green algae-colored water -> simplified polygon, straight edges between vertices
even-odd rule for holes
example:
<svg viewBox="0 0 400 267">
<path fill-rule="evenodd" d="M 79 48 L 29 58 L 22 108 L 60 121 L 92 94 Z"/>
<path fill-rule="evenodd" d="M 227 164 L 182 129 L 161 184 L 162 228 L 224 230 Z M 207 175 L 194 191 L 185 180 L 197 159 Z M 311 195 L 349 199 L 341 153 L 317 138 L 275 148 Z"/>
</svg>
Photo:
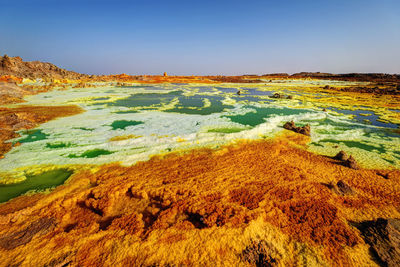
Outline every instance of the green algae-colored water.
<svg viewBox="0 0 400 267">
<path fill-rule="evenodd" d="M 135 121 L 121 120 L 117 120 L 112 123 L 111 126 L 113 130 L 120 129 L 126 130 L 124 129 L 129 126 L 133 126 L 141 124 L 143 124 L 143 122 L 139 121 Z"/>
<path fill-rule="evenodd" d="M 192 96 L 190 97 L 179 97 L 179 104 L 176 105 L 175 108 L 165 110 L 165 112 L 174 112 L 184 114 L 190 114 L 209 115 L 215 113 L 221 113 L 226 109 L 230 109 L 234 107 L 230 105 L 225 105 L 222 103 L 223 97 L 207 96 Z M 208 101 L 208 106 L 206 105 Z"/>
<path fill-rule="evenodd" d="M 110 106 L 134 107 L 139 107 L 148 108 L 158 106 L 162 103 L 166 103 L 172 100 L 176 97 L 182 96 L 182 91 L 174 91 L 163 94 L 155 93 L 140 93 L 129 96 L 130 97 L 120 99 L 114 102 L 105 102 L 101 103 L 101 102 L 95 104 L 106 104 Z"/>
<path fill-rule="evenodd" d="M 79 155 L 71 154 L 67 156 L 70 158 L 95 158 L 102 155 L 108 155 L 113 153 L 113 152 L 103 149 L 92 149 L 94 150 L 89 150 Z"/>
<path fill-rule="evenodd" d="M 70 147 L 71 145 L 71 143 L 66 143 L 58 142 L 56 143 L 46 143 L 46 147 L 49 148 L 63 148 Z"/>
<path fill-rule="evenodd" d="M 344 150 L 355 156 L 361 162 L 373 163 L 380 167 L 400 167 L 400 134 L 393 129 L 398 126 L 397 122 L 386 123 L 378 120 L 379 116 L 372 111 L 372 107 L 364 106 L 358 110 L 330 108 L 325 112 L 317 104 L 307 100 L 307 94 L 300 91 L 294 91 L 292 82 L 290 90 L 282 89 L 286 80 L 276 85 L 254 85 L 230 84 L 214 86 L 210 85 L 183 84 L 141 85 L 121 87 L 108 86 L 61 91 L 53 91 L 27 97 L 27 105 L 46 105 L 50 103 L 56 105 L 77 104 L 87 111 L 78 115 L 58 119 L 42 124 L 39 129 L 20 132 L 21 137 L 9 141 L 20 142 L 21 146 L 16 146 L 0 160 L 0 178 L 12 176 L 32 166 L 40 168 L 43 163 L 58 166 L 73 164 L 104 164 L 112 162 L 119 162 L 124 165 L 130 165 L 149 158 L 156 154 L 202 147 L 217 147 L 238 139 L 256 139 L 273 136 L 283 130 L 282 126 L 286 122 L 292 120 L 298 125 L 311 124 L 311 138 L 309 150 L 326 155 L 334 155 L 339 150 Z M 276 92 L 293 95 L 293 99 L 276 99 L 268 98 Z M 59 178 L 49 174 L 48 181 L 54 178 L 55 186 Z M 25 192 L 25 185 L 22 183 L 15 186 Z M 0 190 L 16 191 L 11 185 Z M 26 180 L 33 185 L 34 176 Z M 363 120 L 369 118 L 370 124 Z M 239 89 L 243 94 L 236 94 Z"/>
<path fill-rule="evenodd" d="M 281 109 L 269 107 L 267 108 L 260 108 L 248 106 L 248 108 L 249 108 L 253 109 L 251 111 L 245 114 L 241 115 L 225 116 L 229 118 L 230 118 L 231 121 L 244 125 L 253 126 L 253 127 L 258 125 L 264 123 L 266 118 L 270 117 L 272 115 L 286 116 L 291 115 L 298 115 L 300 114 L 309 112 L 309 110 L 295 109 L 286 108 L 286 109 L 281 108 Z"/>
<path fill-rule="evenodd" d="M 65 169 L 58 169 L 39 174 L 40 175 L 29 176 L 25 177 L 28 178 L 22 182 L 14 184 L 6 185 L 0 185 L 0 203 L 5 202 L 20 195 L 24 194 L 32 190 L 39 191 L 54 187 L 62 184 L 71 176 L 73 172 Z"/>
<path fill-rule="evenodd" d="M 27 134 L 27 136 L 19 140 L 20 143 L 24 143 L 35 142 L 37 141 L 46 139 L 48 135 L 42 132 L 43 131 L 39 129 L 36 129 L 32 130 L 24 131 L 23 134 Z"/>
</svg>

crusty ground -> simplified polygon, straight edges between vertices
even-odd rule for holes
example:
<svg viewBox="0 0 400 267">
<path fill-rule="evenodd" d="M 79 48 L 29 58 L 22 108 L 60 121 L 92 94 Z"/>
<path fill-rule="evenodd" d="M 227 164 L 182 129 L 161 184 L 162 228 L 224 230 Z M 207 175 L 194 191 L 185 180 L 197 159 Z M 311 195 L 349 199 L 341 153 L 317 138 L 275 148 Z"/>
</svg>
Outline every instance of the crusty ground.
<svg viewBox="0 0 400 267">
<path fill-rule="evenodd" d="M 382 218 L 400 218 L 400 170 L 354 170 L 346 167 L 336 160 L 305 151 L 306 137 L 292 132 L 274 139 L 248 142 L 244 141 L 215 150 L 203 149 L 154 157 L 148 161 L 138 163 L 130 167 L 123 167 L 117 164 L 104 165 L 90 171 L 77 172 L 64 185 L 57 188 L 51 193 L 20 197 L 0 205 L 0 262 L 6 266 L 16 264 L 24 266 L 62 265 L 68 263 L 74 266 L 163 266 L 172 265 L 203 266 L 246 266 L 255 263 L 251 260 L 262 252 L 272 265 L 343 266 L 376 266 L 369 252 L 368 248 L 354 224 L 361 221 Z"/>
</svg>

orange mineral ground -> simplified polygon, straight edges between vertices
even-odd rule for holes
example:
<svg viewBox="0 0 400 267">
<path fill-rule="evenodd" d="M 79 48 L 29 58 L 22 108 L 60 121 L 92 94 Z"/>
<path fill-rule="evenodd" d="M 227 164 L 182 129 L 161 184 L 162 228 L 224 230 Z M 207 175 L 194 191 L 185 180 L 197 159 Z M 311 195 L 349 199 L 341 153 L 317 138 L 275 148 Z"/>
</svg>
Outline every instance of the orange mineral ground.
<svg viewBox="0 0 400 267">
<path fill-rule="evenodd" d="M 359 222 L 380 218 L 400 218 L 400 170 L 355 170 L 344 166 L 337 160 L 308 152 L 305 148 L 308 137 L 294 133 L 287 133 L 272 140 L 242 141 L 228 145 L 217 150 L 203 149 L 157 156 L 146 162 L 140 162 L 130 167 L 124 167 L 117 164 L 103 165 L 90 170 L 77 172 L 64 184 L 48 194 L 25 195 L 0 205 L 0 261 L 2 266 L 182 266 L 251 266 L 371 266 L 378 265 L 359 229 Z"/>
<path fill-rule="evenodd" d="M 32 106 L 26 105 L 21 107 L 10 108 L 0 107 L 0 159 L 4 157 L 4 154 L 8 152 L 13 146 L 11 142 L 4 142 L 12 138 L 20 136 L 15 132 L 22 129 L 30 129 L 35 127 L 39 124 L 58 118 L 75 115 L 85 111 L 79 107 L 74 105 L 60 106 Z"/>
</svg>

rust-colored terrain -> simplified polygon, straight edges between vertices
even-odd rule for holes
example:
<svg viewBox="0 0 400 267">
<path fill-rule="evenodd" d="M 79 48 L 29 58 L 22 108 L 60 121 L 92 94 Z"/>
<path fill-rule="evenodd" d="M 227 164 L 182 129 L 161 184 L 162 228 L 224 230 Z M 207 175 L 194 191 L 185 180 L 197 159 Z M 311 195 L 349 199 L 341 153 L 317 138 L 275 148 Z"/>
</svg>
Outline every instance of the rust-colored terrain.
<svg viewBox="0 0 400 267">
<path fill-rule="evenodd" d="M 16 131 L 24 129 L 27 130 L 35 127 L 40 124 L 56 118 L 74 115 L 81 113 L 83 110 L 77 106 L 73 105 L 68 106 L 22 106 L 14 108 L 0 108 L 0 159 L 12 148 L 13 144 L 9 142 L 4 142 L 10 139 L 18 137 L 19 135 Z"/>
<path fill-rule="evenodd" d="M 258 262 L 260 256 L 273 265 L 374 265 L 369 249 L 357 225 L 365 221 L 372 221 L 378 218 L 400 217 L 400 171 L 354 170 L 344 166 L 337 160 L 315 155 L 304 150 L 303 143 L 308 138 L 294 133 L 271 141 L 243 142 L 214 151 L 206 149 L 157 157 L 130 167 L 122 167 L 116 164 L 102 166 L 93 171 L 78 172 L 65 184 L 47 195 L 43 194 L 21 197 L 0 206 L 0 237 L 0 259 L 6 265 L 22 264 L 40 266 L 61 263 L 80 266 L 129 265 L 151 266 L 155 264 L 164 265 L 245 265 Z M 32 256 L 34 251 L 40 251 L 41 257 Z"/>
</svg>

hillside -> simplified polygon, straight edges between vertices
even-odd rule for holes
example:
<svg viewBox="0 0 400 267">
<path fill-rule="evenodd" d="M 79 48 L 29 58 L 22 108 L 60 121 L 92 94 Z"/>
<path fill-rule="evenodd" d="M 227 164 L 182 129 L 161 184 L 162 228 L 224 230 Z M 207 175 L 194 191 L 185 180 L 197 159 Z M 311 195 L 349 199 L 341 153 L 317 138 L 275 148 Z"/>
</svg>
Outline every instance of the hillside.
<svg viewBox="0 0 400 267">
<path fill-rule="evenodd" d="M 88 77 L 88 75 L 66 70 L 58 67 L 53 64 L 45 62 L 35 61 L 23 61 L 21 57 L 10 57 L 6 55 L 0 58 L 0 76 L 6 75 L 10 75 L 23 78 L 28 78 L 33 79 L 40 78 L 49 79 L 47 78 L 60 79 L 80 79 L 84 77 Z"/>
</svg>

